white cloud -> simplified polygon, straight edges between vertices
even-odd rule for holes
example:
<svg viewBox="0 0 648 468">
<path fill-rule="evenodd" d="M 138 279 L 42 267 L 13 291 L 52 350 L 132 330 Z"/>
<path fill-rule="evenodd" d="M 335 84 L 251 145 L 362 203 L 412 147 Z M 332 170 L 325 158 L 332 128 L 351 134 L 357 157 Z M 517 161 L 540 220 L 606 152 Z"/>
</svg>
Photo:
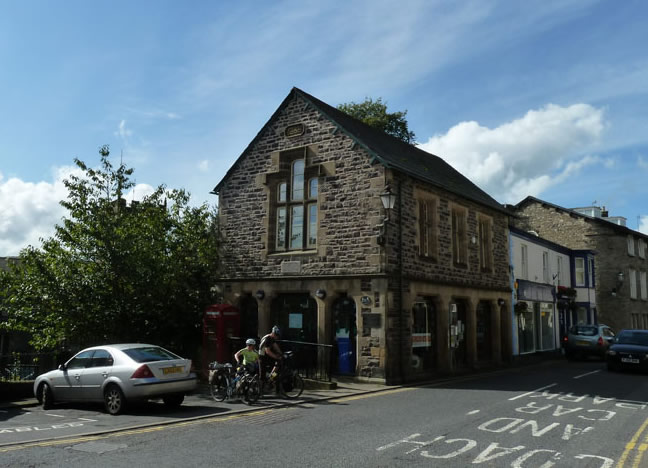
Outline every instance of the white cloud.
<svg viewBox="0 0 648 468">
<path fill-rule="evenodd" d="M 642 169 L 648 169 L 648 161 L 645 160 L 643 156 L 639 156 L 637 160 L 637 165 Z"/>
<path fill-rule="evenodd" d="M 207 160 L 203 160 L 198 163 L 198 168 L 202 173 L 208 172 L 209 168 L 209 161 Z"/>
<path fill-rule="evenodd" d="M 648 234 L 648 215 L 641 215 L 639 221 L 639 229 L 638 227 L 639 232 L 641 232 L 645 234 Z"/>
<path fill-rule="evenodd" d="M 60 224 L 63 217 L 67 215 L 67 211 L 58 203 L 69 195 L 63 181 L 73 174 L 81 178 L 85 175 L 78 167 L 66 166 L 52 169 L 52 182 L 43 181 L 34 183 L 21 180 L 17 178 L 4 179 L 0 172 L 0 256 L 11 256 L 18 255 L 20 250 L 30 245 L 39 248 L 41 244 L 40 239 L 46 239 L 53 236 L 55 232 L 55 225 Z M 139 200 L 153 193 L 155 189 L 147 184 L 138 184 L 125 195 L 126 201 Z"/>
<path fill-rule="evenodd" d="M 4 256 L 17 255 L 19 251 L 29 245 L 40 246 L 40 238 L 48 238 L 54 234 L 54 227 L 67 212 L 58 202 L 67 197 L 67 190 L 62 181 L 72 174 L 81 175 L 81 171 L 74 167 L 60 167 L 53 170 L 53 182 L 26 182 L 17 178 L 11 178 L 5 181 L 0 175 L 0 255 Z"/>
<path fill-rule="evenodd" d="M 586 104 L 576 104 L 566 107 L 550 104 L 541 109 L 528 111 L 525 116 L 492 129 L 482 126 L 477 122 L 460 122 L 443 135 L 435 135 L 419 146 L 424 150 L 440 156 L 499 201 L 513 203 L 529 195 L 539 195 L 550 187 L 577 173 L 586 166 L 597 164 L 612 164 L 609 160 L 583 154 L 594 148 L 605 128 L 603 111 Z"/>
<path fill-rule="evenodd" d="M 119 124 L 118 129 L 115 133 L 115 136 L 117 136 L 123 140 L 124 141 L 125 141 L 133 134 L 131 130 L 126 128 L 126 120 L 121 120 Z"/>
</svg>

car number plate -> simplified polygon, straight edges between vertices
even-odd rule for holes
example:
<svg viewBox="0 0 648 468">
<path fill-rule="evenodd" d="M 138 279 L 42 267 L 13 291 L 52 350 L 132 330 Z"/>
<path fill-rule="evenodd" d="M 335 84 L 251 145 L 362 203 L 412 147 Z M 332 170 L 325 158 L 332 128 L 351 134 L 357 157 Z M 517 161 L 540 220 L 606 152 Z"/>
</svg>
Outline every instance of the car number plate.
<svg viewBox="0 0 648 468">
<path fill-rule="evenodd" d="M 639 359 L 623 358 L 620 360 L 625 363 L 630 363 L 637 364 L 639 363 Z"/>
<path fill-rule="evenodd" d="M 163 368 L 163 374 L 166 375 L 175 373 L 179 373 L 183 371 L 183 367 L 181 366 L 177 366 L 173 367 Z"/>
<path fill-rule="evenodd" d="M 576 344 L 580 346 L 589 346 L 590 343 L 587 341 L 577 341 Z"/>
</svg>

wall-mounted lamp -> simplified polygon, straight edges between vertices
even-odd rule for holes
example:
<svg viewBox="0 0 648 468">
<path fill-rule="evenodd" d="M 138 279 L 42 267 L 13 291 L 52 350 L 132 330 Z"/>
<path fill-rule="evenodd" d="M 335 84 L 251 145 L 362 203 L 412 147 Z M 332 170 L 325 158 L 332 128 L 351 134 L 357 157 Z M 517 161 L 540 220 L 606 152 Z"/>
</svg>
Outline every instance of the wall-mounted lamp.
<svg viewBox="0 0 648 468">
<path fill-rule="evenodd" d="M 380 194 L 381 201 L 386 212 L 386 218 L 388 221 L 390 211 L 394 208 L 396 197 L 396 195 L 391 192 L 391 187 L 386 184 L 384 192 Z"/>
<path fill-rule="evenodd" d="M 474 234 L 471 238 L 471 242 L 473 245 L 477 243 L 477 238 Z"/>
<path fill-rule="evenodd" d="M 502 307 L 505 303 L 505 300 L 501 298 L 500 297 L 497 301 L 498 306 Z"/>
<path fill-rule="evenodd" d="M 624 279 L 624 274 L 623 272 L 619 272 L 617 275 L 617 282 L 619 283 L 623 283 Z"/>
<path fill-rule="evenodd" d="M 263 300 L 265 296 L 265 294 L 264 290 L 260 290 L 262 289 L 256 291 L 255 296 L 258 300 Z"/>
<path fill-rule="evenodd" d="M 322 300 L 325 299 L 326 295 L 326 291 L 323 289 L 317 289 L 315 292 L 315 296 L 320 299 Z"/>
</svg>

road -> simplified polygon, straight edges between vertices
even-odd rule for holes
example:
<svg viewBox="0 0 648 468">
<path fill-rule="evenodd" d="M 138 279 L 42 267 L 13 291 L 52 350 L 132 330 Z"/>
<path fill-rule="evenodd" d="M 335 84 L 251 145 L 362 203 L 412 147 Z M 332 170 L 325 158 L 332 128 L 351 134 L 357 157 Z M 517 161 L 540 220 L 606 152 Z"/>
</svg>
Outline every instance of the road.
<svg viewBox="0 0 648 468">
<path fill-rule="evenodd" d="M 648 380 L 644 374 L 608 373 L 601 362 L 556 362 L 552 364 L 512 370 L 437 384 L 392 388 L 382 392 L 285 407 L 258 408 L 249 413 L 219 414 L 195 420 L 175 416 L 177 423 L 157 424 L 94 436 L 73 436 L 34 443 L 0 446 L 0 466 L 115 466 L 119 467 L 214 466 L 344 466 L 375 467 L 408 466 L 549 468 L 554 467 L 633 467 L 648 466 L 648 394 Z M 162 409 L 152 406 L 139 409 L 129 417 L 149 423 Z M 56 408 L 55 413 L 68 418 L 78 417 L 86 408 Z M 41 409 L 33 409 L 35 420 L 48 418 Z M 106 415 L 100 422 L 108 428 L 114 421 Z"/>
</svg>

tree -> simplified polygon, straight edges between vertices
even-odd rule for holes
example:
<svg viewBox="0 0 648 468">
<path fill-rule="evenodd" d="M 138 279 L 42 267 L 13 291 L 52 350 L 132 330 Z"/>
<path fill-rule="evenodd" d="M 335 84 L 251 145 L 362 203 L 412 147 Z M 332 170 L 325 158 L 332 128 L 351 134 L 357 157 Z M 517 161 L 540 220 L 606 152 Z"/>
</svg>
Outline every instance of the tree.
<svg viewBox="0 0 648 468">
<path fill-rule="evenodd" d="M 416 138 L 414 132 L 409 130 L 406 118 L 407 111 L 391 113 L 387 112 L 387 104 L 383 102 L 381 97 L 375 101 L 367 97 L 364 102 L 360 103 L 351 102 L 338 105 L 338 109 L 367 124 L 407 143 L 414 144 Z"/>
<path fill-rule="evenodd" d="M 3 324 L 4 328 L 31 332 L 33 345 L 38 349 L 52 349 L 62 344 L 75 348 L 109 342 L 154 342 L 194 357 L 200 338 L 202 311 L 216 299 L 212 288 L 217 283 L 219 239 L 216 214 L 206 206 L 189 207 L 189 194 L 182 190 L 167 190 L 163 184 L 140 202 L 127 205 L 123 196 L 134 184 L 130 177 L 134 170 L 121 165 L 115 169 L 110 162 L 108 146 L 100 148 L 100 169 L 92 169 L 76 158 L 74 163 L 85 172 L 84 177 L 72 176 L 64 182 L 70 194 L 61 203 L 70 213 L 56 229 L 54 237 L 44 240 L 41 249 L 30 247 L 20 252 L 20 263 L 1 276 L 0 281 L 4 295 L 0 297 L 0 306 L 8 312 L 9 319 Z"/>
</svg>

